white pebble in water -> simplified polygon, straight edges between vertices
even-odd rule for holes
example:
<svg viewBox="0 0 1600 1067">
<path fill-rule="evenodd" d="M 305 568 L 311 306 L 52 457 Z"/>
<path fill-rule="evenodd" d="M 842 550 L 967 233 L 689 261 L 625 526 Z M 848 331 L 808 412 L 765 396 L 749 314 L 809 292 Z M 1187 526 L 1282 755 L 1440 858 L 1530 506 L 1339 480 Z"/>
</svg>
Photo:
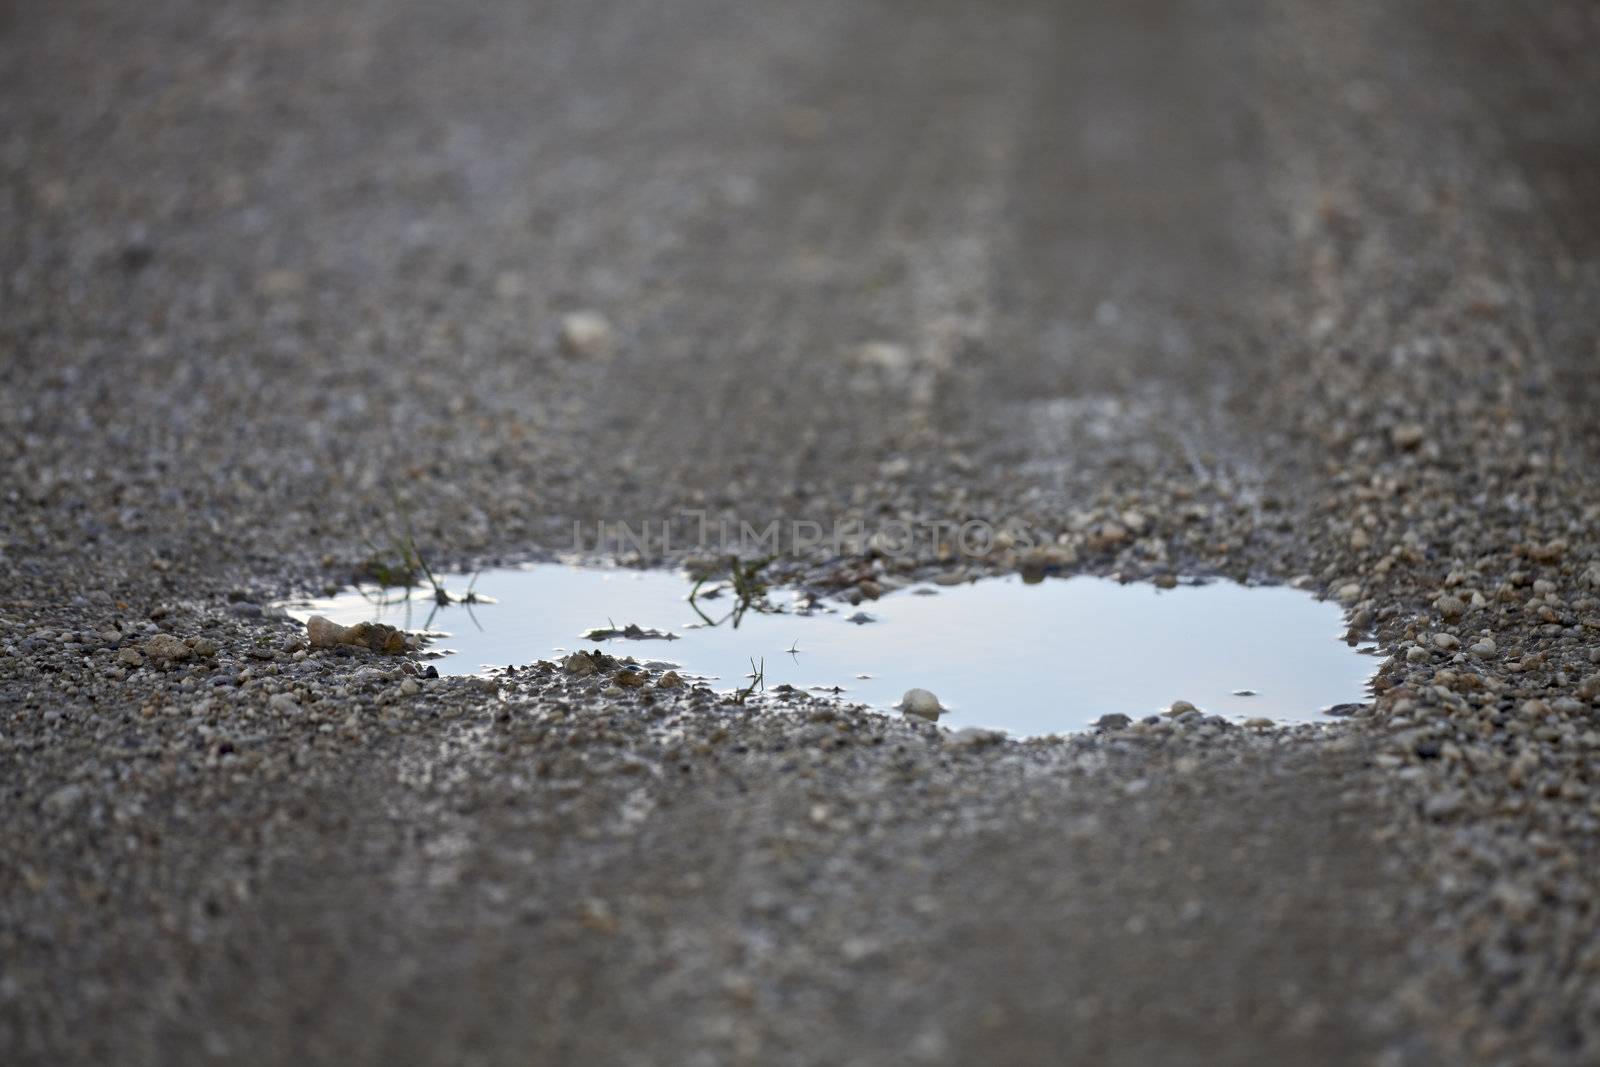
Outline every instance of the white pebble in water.
<svg viewBox="0 0 1600 1067">
<path fill-rule="evenodd" d="M 928 690 L 919 687 L 907 690 L 898 706 L 905 715 L 914 715 L 935 721 L 944 710 L 935 694 Z"/>
</svg>

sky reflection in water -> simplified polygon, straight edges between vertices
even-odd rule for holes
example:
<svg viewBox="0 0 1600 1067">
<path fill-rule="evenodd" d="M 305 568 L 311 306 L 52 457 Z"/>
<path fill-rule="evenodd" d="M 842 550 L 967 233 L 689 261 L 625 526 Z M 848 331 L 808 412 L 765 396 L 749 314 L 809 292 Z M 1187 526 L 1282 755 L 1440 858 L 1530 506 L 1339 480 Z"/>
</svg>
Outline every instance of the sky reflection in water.
<svg viewBox="0 0 1600 1067">
<path fill-rule="evenodd" d="M 826 600 L 813 615 L 794 614 L 788 592 L 776 591 L 770 599 L 788 614 L 745 613 L 740 626 L 705 627 L 686 600 L 692 584 L 679 574 L 549 565 L 483 572 L 474 588 L 498 602 L 438 608 L 431 625 L 450 634 L 433 645 L 453 653 L 435 661 L 442 674 L 471 674 L 491 667 L 526 664 L 583 647 L 673 663 L 725 690 L 745 684 L 752 659 L 765 662 L 766 686 L 840 687 L 840 697 L 888 709 L 913 685 L 932 690 L 949 709 L 941 725 L 995 727 L 1023 736 L 1082 730 L 1104 713 L 1151 714 L 1180 698 L 1228 718 L 1264 717 L 1286 722 L 1327 721 L 1322 711 L 1332 704 L 1363 701 L 1377 662 L 1345 644 L 1339 606 L 1286 587 L 1246 587 L 1226 580 L 1162 591 L 1151 585 L 1077 576 L 1028 586 L 1012 575 L 954 587 L 919 585 L 855 606 Z M 323 614 L 343 624 L 372 619 L 412 629 L 426 625 L 435 604 L 418 592 L 407 603 L 380 605 L 356 592 L 293 606 L 295 615 Z M 612 623 L 673 632 L 680 640 L 584 640 L 585 631 Z M 714 619 L 734 606 L 731 593 L 700 605 Z M 466 590 L 467 578 L 451 575 L 445 583 L 456 594 Z M 860 610 L 874 617 L 866 625 L 846 621 Z"/>
</svg>

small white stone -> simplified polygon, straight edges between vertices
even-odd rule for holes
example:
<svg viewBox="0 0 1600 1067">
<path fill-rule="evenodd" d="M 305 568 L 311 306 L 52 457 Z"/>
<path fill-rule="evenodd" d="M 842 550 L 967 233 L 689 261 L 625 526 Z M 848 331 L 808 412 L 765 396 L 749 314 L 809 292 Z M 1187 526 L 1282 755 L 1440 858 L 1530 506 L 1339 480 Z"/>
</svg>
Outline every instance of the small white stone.
<svg viewBox="0 0 1600 1067">
<path fill-rule="evenodd" d="M 935 694 L 928 690 L 920 688 L 913 688 L 906 691 L 898 707 L 905 715 L 913 715 L 932 720 L 936 719 L 944 710 Z"/>
<path fill-rule="evenodd" d="M 558 330 L 558 339 L 562 352 L 572 358 L 601 359 L 610 355 L 614 347 L 614 332 L 608 320 L 596 311 L 577 311 L 566 314 L 561 318 Z"/>
</svg>

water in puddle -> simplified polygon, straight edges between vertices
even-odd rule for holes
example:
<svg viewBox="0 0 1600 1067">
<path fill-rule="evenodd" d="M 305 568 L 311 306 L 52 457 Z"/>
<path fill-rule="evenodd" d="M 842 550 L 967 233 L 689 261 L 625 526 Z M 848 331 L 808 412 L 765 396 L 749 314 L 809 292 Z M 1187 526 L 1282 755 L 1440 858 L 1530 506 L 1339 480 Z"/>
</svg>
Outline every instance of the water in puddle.
<svg viewBox="0 0 1600 1067">
<path fill-rule="evenodd" d="M 542 565 L 483 572 L 474 589 L 494 601 L 438 607 L 426 593 L 395 603 L 361 591 L 290 606 L 297 618 L 319 613 L 345 625 L 367 620 L 445 633 L 433 642 L 440 673 L 470 674 L 591 648 L 670 664 L 725 691 L 748 685 L 752 660 L 764 665 L 766 690 L 785 684 L 890 710 L 911 686 L 932 690 L 947 708 L 940 725 L 996 727 L 1022 737 L 1088 728 L 1102 713 L 1121 712 L 1138 719 L 1182 699 L 1231 719 L 1263 717 L 1285 722 L 1318 721 L 1330 705 L 1363 701 L 1376 662 L 1343 642 L 1340 608 L 1287 587 L 1249 587 L 1225 581 L 1169 589 L 1082 576 L 1027 585 L 1012 575 L 951 587 L 918 584 L 857 606 L 822 600 L 809 613 L 780 590 L 768 597 L 776 613 L 746 611 L 737 625 L 708 626 L 687 600 L 692 584 L 676 573 Z M 675 639 L 585 638 L 594 629 L 631 626 L 675 635 Z M 736 606 L 732 592 L 696 603 L 714 621 Z M 457 594 L 467 586 L 465 577 L 446 580 Z"/>
</svg>

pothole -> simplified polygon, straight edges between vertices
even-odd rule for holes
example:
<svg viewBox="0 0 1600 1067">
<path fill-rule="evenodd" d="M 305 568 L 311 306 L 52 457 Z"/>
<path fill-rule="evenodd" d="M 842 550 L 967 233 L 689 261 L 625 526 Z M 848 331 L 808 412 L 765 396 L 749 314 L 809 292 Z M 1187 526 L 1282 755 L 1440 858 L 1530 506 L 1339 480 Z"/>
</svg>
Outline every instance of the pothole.
<svg viewBox="0 0 1600 1067">
<path fill-rule="evenodd" d="M 1344 641 L 1341 609 L 1296 589 L 1218 581 L 1167 588 L 1088 577 L 1053 578 L 1030 585 L 1011 575 L 952 586 L 916 584 L 855 605 L 776 590 L 751 603 L 726 584 L 696 587 L 681 574 L 549 564 L 445 578 L 456 599 L 448 605 L 415 590 L 407 597 L 366 589 L 288 606 L 301 620 L 318 613 L 346 626 L 365 621 L 430 632 L 435 664 L 442 674 L 474 674 L 593 648 L 676 669 L 726 692 L 750 686 L 756 673 L 767 693 L 786 686 L 892 711 L 913 687 L 933 692 L 944 707 L 940 725 L 989 727 L 1023 737 L 1081 730 L 1112 712 L 1138 718 L 1165 710 L 1178 699 L 1235 721 L 1261 717 L 1284 723 L 1324 721 L 1329 708 L 1365 701 L 1376 661 Z"/>
</svg>

